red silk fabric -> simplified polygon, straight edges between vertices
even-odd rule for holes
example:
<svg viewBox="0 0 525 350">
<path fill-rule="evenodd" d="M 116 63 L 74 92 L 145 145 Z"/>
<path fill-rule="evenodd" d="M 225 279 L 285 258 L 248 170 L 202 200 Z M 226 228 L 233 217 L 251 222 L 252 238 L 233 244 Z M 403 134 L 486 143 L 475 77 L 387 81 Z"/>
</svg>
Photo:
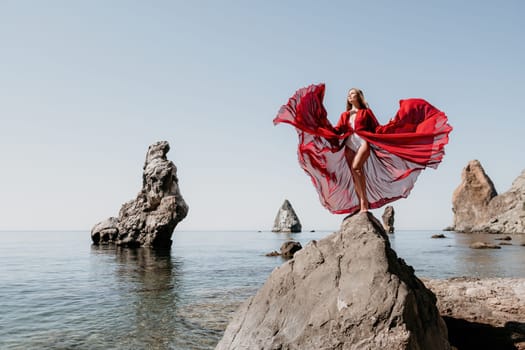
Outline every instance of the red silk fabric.
<svg viewBox="0 0 525 350">
<path fill-rule="evenodd" d="M 364 171 L 366 179 L 366 189 L 370 209 L 374 209 L 401 198 L 407 198 L 419 174 L 426 167 L 437 168 L 444 155 L 444 148 L 448 141 L 448 135 L 453 129 L 448 123 L 446 115 L 423 99 L 408 99 L 400 101 L 400 107 L 396 115 L 386 125 L 380 125 L 370 109 L 360 109 L 355 117 L 354 130 L 349 123 L 349 113 L 344 111 L 335 127 L 329 122 L 323 103 L 325 84 L 318 84 L 299 89 L 279 111 L 273 123 L 288 123 L 294 126 L 299 137 L 298 156 L 300 165 L 311 178 L 322 203 L 327 209 L 336 214 L 353 213 L 360 209 L 350 168 L 344 154 L 344 140 L 354 132 L 368 142 L 371 150 L 370 155 L 364 165 Z"/>
</svg>

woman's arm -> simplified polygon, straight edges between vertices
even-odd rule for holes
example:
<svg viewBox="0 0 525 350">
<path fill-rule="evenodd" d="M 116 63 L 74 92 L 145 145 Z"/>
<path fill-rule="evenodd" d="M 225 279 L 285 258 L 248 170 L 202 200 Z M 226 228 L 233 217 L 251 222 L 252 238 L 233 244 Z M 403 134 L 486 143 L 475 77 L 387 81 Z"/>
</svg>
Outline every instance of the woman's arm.
<svg viewBox="0 0 525 350">
<path fill-rule="evenodd" d="M 346 133 L 349 129 L 348 119 L 349 113 L 348 111 L 344 112 L 343 112 L 340 117 L 339 120 L 334 128 L 338 134 L 342 134 Z"/>
</svg>

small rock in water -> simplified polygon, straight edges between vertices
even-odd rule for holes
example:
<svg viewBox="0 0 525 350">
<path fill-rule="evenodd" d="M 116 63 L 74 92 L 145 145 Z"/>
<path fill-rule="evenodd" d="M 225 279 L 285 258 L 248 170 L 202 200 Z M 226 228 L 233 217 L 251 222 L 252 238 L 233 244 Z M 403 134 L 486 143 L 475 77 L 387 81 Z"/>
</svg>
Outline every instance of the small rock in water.
<svg viewBox="0 0 525 350">
<path fill-rule="evenodd" d="M 483 242 L 475 242 L 470 245 L 470 248 L 475 249 L 500 249 L 502 248 L 498 245 L 491 244 Z"/>
<path fill-rule="evenodd" d="M 445 238 L 447 237 L 443 234 L 435 234 L 430 237 L 436 239 L 439 238 Z"/>
<path fill-rule="evenodd" d="M 278 253 L 280 252 L 275 251 L 265 254 L 265 256 L 278 256 L 282 254 Z"/>
<path fill-rule="evenodd" d="M 506 242 L 500 242 L 499 245 L 512 245 L 512 243 Z"/>
<path fill-rule="evenodd" d="M 510 236 L 505 236 L 503 237 L 495 238 L 495 240 L 499 240 L 508 241 L 512 240 L 512 237 Z"/>
<path fill-rule="evenodd" d="M 282 244 L 280 249 L 281 251 L 281 256 L 284 258 L 292 258 L 294 254 L 302 248 L 301 244 L 299 242 L 291 241 L 287 241 Z"/>
</svg>

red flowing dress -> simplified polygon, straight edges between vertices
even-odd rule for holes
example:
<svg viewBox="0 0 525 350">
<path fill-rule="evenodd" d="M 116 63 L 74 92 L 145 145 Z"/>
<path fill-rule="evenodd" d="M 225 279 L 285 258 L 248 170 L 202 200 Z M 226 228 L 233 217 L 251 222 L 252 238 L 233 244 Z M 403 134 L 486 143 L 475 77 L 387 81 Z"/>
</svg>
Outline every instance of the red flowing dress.
<svg viewBox="0 0 525 350">
<path fill-rule="evenodd" d="M 343 112 L 337 125 L 332 127 L 323 104 L 325 84 L 318 84 L 299 89 L 279 111 L 273 123 L 288 123 L 294 126 L 299 137 L 298 156 L 300 165 L 311 178 L 322 203 L 331 213 L 340 214 L 357 212 L 360 208 L 350 168 L 345 157 L 345 139 L 355 133 L 370 144 L 370 155 L 363 166 L 366 179 L 366 192 L 370 209 L 374 209 L 401 198 L 407 198 L 420 172 L 427 167 L 436 168 L 444 156 L 444 148 L 448 141 L 448 135 L 453 129 L 448 123 L 446 115 L 423 99 L 406 99 L 400 101 L 400 107 L 396 115 L 386 125 L 380 125 L 370 109 L 362 109 L 357 112 L 353 129 L 349 122 L 349 112 Z"/>
</svg>

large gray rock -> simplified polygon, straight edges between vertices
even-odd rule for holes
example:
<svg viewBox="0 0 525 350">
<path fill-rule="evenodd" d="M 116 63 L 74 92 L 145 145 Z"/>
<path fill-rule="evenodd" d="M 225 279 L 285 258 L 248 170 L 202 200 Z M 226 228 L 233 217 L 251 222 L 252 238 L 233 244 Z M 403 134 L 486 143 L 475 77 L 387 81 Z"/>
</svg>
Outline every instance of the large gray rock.
<svg viewBox="0 0 525 350">
<path fill-rule="evenodd" d="M 454 192 L 452 201 L 453 205 L 454 219 L 453 230 L 460 232 L 483 232 L 512 234 L 517 233 L 525 233 L 525 171 L 514 181 L 511 187 L 507 192 L 498 195 L 492 182 L 486 174 L 478 160 L 472 160 L 464 169 L 462 175 L 462 182 Z"/>
<path fill-rule="evenodd" d="M 389 233 L 394 233 L 394 214 L 395 214 L 393 206 L 386 206 L 384 212 L 382 215 L 383 226 L 386 232 Z"/>
<path fill-rule="evenodd" d="M 293 208 L 290 202 L 286 199 L 279 210 L 274 221 L 274 225 L 272 229 L 273 232 L 301 232 L 302 228 L 301 224 L 298 217 Z"/>
<path fill-rule="evenodd" d="M 178 186 L 177 169 L 173 162 L 169 161 L 166 156 L 170 148 L 168 142 L 161 141 L 149 146 L 144 166 L 142 188 L 135 199 L 122 205 L 115 227 L 117 232 L 114 240 L 117 245 L 134 247 L 141 246 L 168 247 L 172 244 L 171 236 L 177 224 L 187 216 L 188 207 L 181 194 Z M 95 244 L 101 243 L 100 234 L 97 235 L 95 228 L 99 227 L 102 223 L 98 223 L 92 231 L 92 239 Z"/>
<path fill-rule="evenodd" d="M 491 180 L 486 174 L 483 168 L 478 160 L 471 160 L 462 171 L 462 183 L 454 190 L 452 201 L 454 217 L 453 229 L 458 232 L 470 232 L 475 226 L 487 221 L 489 217 L 488 210 L 489 201 L 497 195 L 496 190 Z"/>
<path fill-rule="evenodd" d="M 413 273 L 413 269 L 396 256 L 380 223 L 369 213 L 361 213 L 345 219 L 339 231 L 317 242 L 313 241 L 301 250 L 295 253 L 294 258 L 274 270 L 257 294 L 242 304 L 233 317 L 216 349 L 220 350 L 251 349 L 393 349 L 436 350 L 451 349 L 447 340 L 447 329 L 436 308 L 436 298 Z"/>
</svg>

